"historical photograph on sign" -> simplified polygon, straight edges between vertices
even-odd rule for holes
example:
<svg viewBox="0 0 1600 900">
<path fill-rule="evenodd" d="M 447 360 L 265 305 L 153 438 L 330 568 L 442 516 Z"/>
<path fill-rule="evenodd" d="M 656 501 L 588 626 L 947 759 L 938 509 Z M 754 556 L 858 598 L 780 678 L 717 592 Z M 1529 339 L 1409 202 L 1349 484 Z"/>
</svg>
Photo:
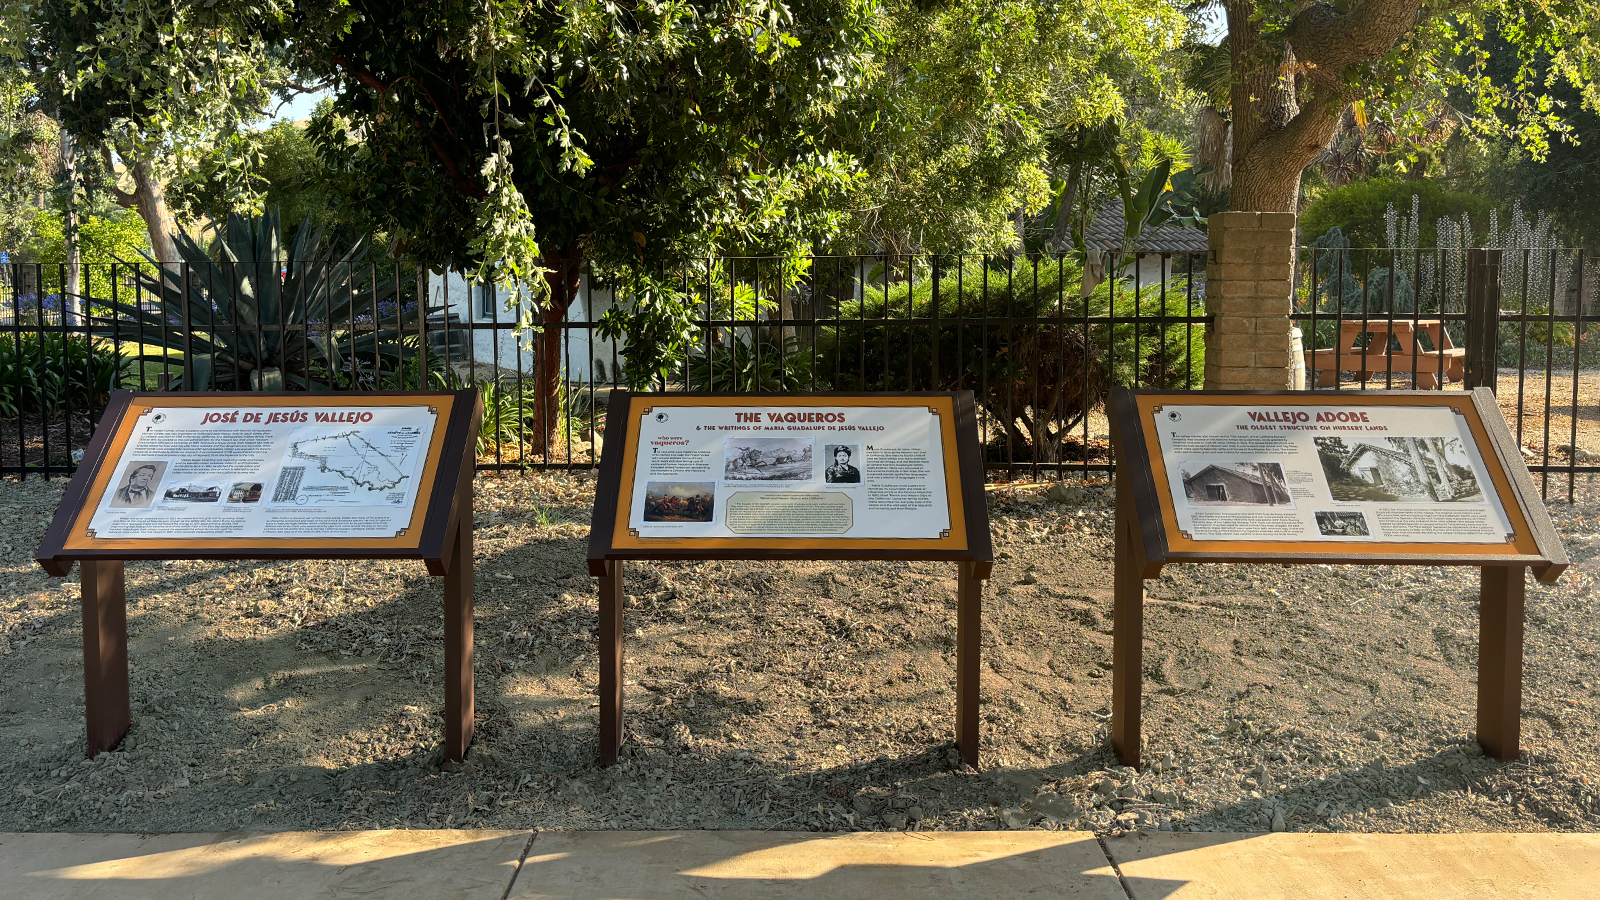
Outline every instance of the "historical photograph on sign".
<svg viewBox="0 0 1600 900">
<path fill-rule="evenodd" d="M 264 486 L 261 482 L 234 482 L 230 489 L 227 502 L 231 504 L 250 503 L 256 503 L 260 501 Z"/>
<path fill-rule="evenodd" d="M 136 460 L 128 463 L 118 481 L 108 506 L 117 509 L 148 509 L 157 498 L 157 490 L 168 465 L 167 461 L 155 460 Z"/>
<path fill-rule="evenodd" d="M 1320 535 L 1334 537 L 1369 537 L 1371 532 L 1364 515 L 1359 512 L 1315 511 L 1314 515 Z"/>
<path fill-rule="evenodd" d="M 708 523 L 713 522 L 715 505 L 715 484 L 703 482 L 647 482 L 644 500 L 643 519 L 647 522 L 685 522 Z"/>
<path fill-rule="evenodd" d="M 1314 441 L 1332 498 L 1337 501 L 1358 502 L 1482 502 L 1483 493 L 1473 473 L 1471 461 L 1459 439 L 1447 437 L 1393 437 L 1350 439 L 1339 437 L 1315 437 Z"/>
<path fill-rule="evenodd" d="M 1292 507 L 1292 501 L 1282 465 L 1274 462 L 1245 462 L 1193 460 L 1179 464 L 1185 497 L 1189 506 L 1245 506 Z"/>
<path fill-rule="evenodd" d="M 724 441 L 724 482 L 756 482 L 801 483 L 814 481 L 814 440 L 810 438 L 775 438 L 729 437 Z"/>
<path fill-rule="evenodd" d="M 215 503 L 220 501 L 222 496 L 222 490 L 219 485 L 211 484 L 198 484 L 191 483 L 177 485 L 167 489 L 163 494 L 164 502 L 169 503 Z"/>
<path fill-rule="evenodd" d="M 863 480 L 859 466 L 860 462 L 860 444 L 825 444 L 825 459 L 828 465 L 824 472 L 825 483 L 836 484 L 860 484 Z"/>
</svg>

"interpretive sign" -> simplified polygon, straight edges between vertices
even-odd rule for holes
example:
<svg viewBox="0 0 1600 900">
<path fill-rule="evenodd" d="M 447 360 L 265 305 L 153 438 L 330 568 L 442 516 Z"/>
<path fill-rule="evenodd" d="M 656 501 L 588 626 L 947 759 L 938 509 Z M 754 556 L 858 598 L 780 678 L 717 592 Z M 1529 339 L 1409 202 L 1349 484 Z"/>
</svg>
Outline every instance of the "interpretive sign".
<svg viewBox="0 0 1600 900">
<path fill-rule="evenodd" d="M 764 397 L 694 397 L 652 394 L 631 396 L 621 491 L 627 515 L 617 517 L 611 542 L 614 549 L 680 546 L 809 550 L 824 546 L 882 549 L 963 551 L 967 543 L 953 395 L 874 396 L 869 400 L 830 396 Z"/>
<path fill-rule="evenodd" d="M 83 563 L 86 681 L 90 754 L 113 747 L 127 727 L 126 643 L 122 567 L 126 559 L 355 558 L 418 558 L 446 580 L 447 752 L 459 759 L 471 737 L 471 556 L 473 450 L 482 412 L 475 390 L 450 392 L 298 393 L 114 393 L 36 556 L 45 571 L 64 576 L 76 560 Z"/>
<path fill-rule="evenodd" d="M 1430 406 L 1418 404 L 1416 393 L 1358 398 L 1336 393 L 1290 406 L 1264 401 L 1213 396 L 1167 403 L 1142 395 L 1138 400 L 1170 498 L 1172 532 L 1178 542 L 1200 546 L 1210 542 L 1300 543 L 1310 545 L 1359 544 L 1508 544 L 1517 534 L 1502 498 L 1506 477 L 1497 460 L 1487 462 L 1478 447 L 1489 436 L 1469 395 L 1433 394 Z"/>
<path fill-rule="evenodd" d="M 457 398 L 452 394 L 404 395 L 218 394 L 142 394 L 126 408 L 107 410 L 119 414 L 97 459 L 85 458 L 84 470 L 95 469 L 83 504 L 62 536 L 63 551 L 115 550 L 126 559 L 129 551 L 315 548 L 321 556 L 331 548 L 415 550 L 421 546 L 424 505 L 435 483 L 448 423 Z"/>
<path fill-rule="evenodd" d="M 621 572 L 624 559 L 947 559 L 958 563 L 958 743 L 967 761 L 977 764 L 977 623 L 980 581 L 988 577 L 992 554 L 972 392 L 942 393 L 726 396 L 617 392 L 608 400 L 606 439 L 589 549 L 590 572 L 601 579 L 602 671 L 602 762 L 615 762 L 621 736 Z"/>
<path fill-rule="evenodd" d="M 1113 673 L 1113 741 L 1125 764 L 1138 765 L 1143 580 L 1157 577 L 1163 564 L 1183 562 L 1225 562 L 1468 565 L 1482 566 L 1479 741 L 1502 759 L 1516 756 L 1519 735 L 1523 580 L 1527 568 L 1542 582 L 1554 581 L 1568 560 L 1491 392 L 1422 391 L 1252 392 L 1152 392 L 1117 389 L 1108 403 L 1118 475 L 1116 595 Z"/>
</svg>

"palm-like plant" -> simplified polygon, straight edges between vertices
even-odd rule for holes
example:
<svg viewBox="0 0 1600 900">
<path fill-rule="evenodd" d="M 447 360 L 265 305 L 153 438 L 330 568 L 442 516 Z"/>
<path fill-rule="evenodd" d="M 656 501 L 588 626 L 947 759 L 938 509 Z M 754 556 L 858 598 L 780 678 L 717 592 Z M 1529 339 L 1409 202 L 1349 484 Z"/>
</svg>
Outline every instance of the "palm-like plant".
<svg viewBox="0 0 1600 900">
<path fill-rule="evenodd" d="M 307 217 L 285 255 L 277 210 L 254 218 L 231 213 L 209 252 L 187 234 L 174 235 L 180 259 L 171 269 L 145 254 L 150 266 L 134 266 L 142 294 L 161 298 L 160 312 L 118 302 L 94 301 L 116 311 L 111 324 L 95 331 L 109 337 L 146 345 L 166 343 L 174 324 L 184 332 L 184 375 L 168 384 L 172 390 L 328 390 L 329 380 L 342 376 L 375 382 L 403 370 L 406 354 L 416 357 L 417 317 L 440 309 L 395 310 L 392 318 L 380 314 L 380 306 L 396 296 L 397 280 L 369 284 L 362 267 L 367 252 L 364 239 L 340 254 Z M 358 315 L 369 328 L 355 328 Z"/>
</svg>

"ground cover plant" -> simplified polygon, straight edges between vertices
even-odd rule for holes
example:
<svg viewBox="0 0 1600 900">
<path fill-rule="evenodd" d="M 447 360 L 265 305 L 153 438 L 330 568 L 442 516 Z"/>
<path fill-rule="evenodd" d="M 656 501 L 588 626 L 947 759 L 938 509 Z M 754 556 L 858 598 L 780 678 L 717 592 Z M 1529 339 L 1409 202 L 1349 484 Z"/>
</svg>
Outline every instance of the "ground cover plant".
<svg viewBox="0 0 1600 900">
<path fill-rule="evenodd" d="M 1594 488 L 1553 510 L 1575 564 L 1558 585 L 1528 588 L 1523 758 L 1508 764 L 1483 758 L 1473 742 L 1477 573 L 1433 568 L 1177 566 L 1149 585 L 1145 773 L 1116 767 L 1107 738 L 1110 650 L 1110 498 L 1102 487 L 993 487 L 990 502 L 999 558 L 986 597 L 983 636 L 983 771 L 964 769 L 952 750 L 954 581 L 949 565 L 865 563 L 633 564 L 627 586 L 626 744 L 619 767 L 596 768 L 597 612 L 584 561 L 593 479 L 558 475 L 480 476 L 476 519 L 478 740 L 463 766 L 441 764 L 441 589 L 418 562 L 145 562 L 128 564 L 134 729 L 117 751 L 83 760 L 77 579 L 46 579 L 29 557 L 61 492 L 61 483 L 0 484 L 0 805 L 0 830 L 136 831 L 406 827 L 573 828 L 972 829 L 1466 831 L 1593 831 L 1600 827 L 1600 729 L 1596 720 L 1600 634 L 1590 610 L 1600 559 Z"/>
</svg>

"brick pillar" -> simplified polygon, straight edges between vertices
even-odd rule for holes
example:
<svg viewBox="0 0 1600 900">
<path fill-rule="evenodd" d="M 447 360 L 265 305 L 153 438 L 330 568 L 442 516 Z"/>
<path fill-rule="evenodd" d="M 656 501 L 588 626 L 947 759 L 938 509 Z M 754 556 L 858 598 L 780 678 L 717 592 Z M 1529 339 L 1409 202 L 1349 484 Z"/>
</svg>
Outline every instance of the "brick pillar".
<svg viewBox="0 0 1600 900">
<path fill-rule="evenodd" d="M 1204 385 L 1205 389 L 1282 390 L 1291 387 L 1291 293 L 1296 215 L 1289 213 L 1259 212 L 1223 212 L 1208 218 L 1209 249 L 1205 295 L 1207 313 L 1215 318 L 1205 334 L 1206 355 Z"/>
</svg>

